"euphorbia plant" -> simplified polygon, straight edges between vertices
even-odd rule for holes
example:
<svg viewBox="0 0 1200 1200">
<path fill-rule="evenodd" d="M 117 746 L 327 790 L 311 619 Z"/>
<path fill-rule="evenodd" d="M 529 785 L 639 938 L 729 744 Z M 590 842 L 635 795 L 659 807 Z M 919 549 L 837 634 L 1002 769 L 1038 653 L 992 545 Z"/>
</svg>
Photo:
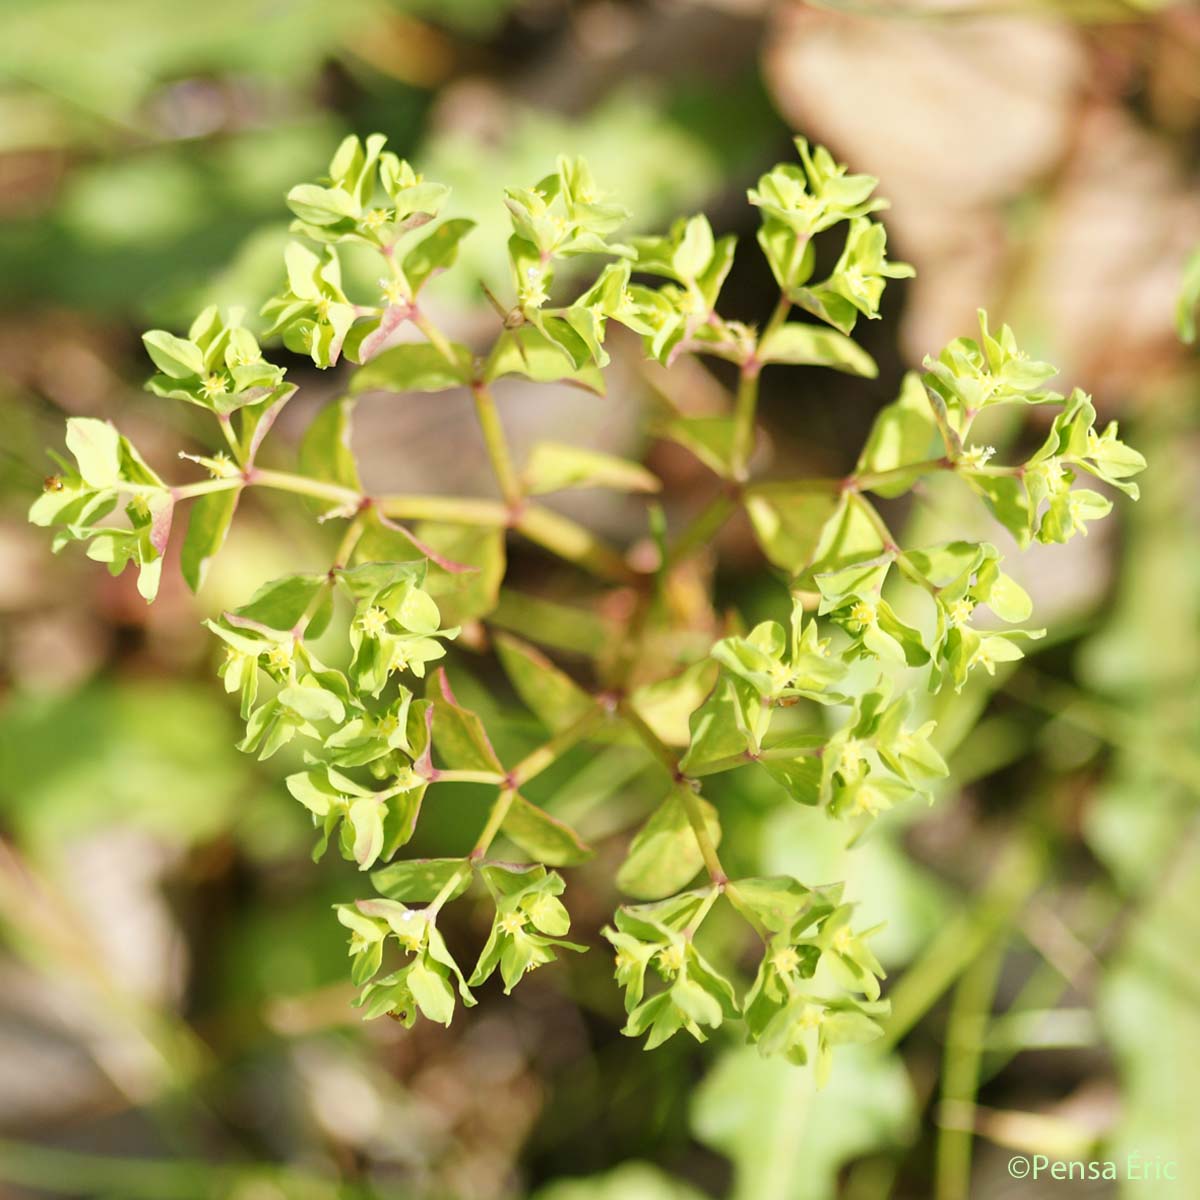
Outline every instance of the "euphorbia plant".
<svg viewBox="0 0 1200 1200">
<path fill-rule="evenodd" d="M 511 284 L 490 346 L 457 345 L 429 319 L 422 297 L 432 277 L 452 267 L 471 221 L 438 219 L 449 189 L 424 179 L 374 137 L 343 142 L 322 181 L 293 188 L 285 286 L 264 308 L 272 335 L 322 368 L 352 362 L 345 396 L 319 413 L 304 437 L 295 473 L 258 466 L 259 447 L 295 390 L 234 311 L 204 310 L 183 337 L 154 330 L 143 339 L 157 370 L 149 390 L 211 411 L 223 439 L 221 451 L 194 459 L 211 477 L 171 486 L 106 421 L 71 419 L 65 437 L 70 455 L 30 510 L 35 524 L 57 526 L 55 549 L 76 539 L 115 573 L 135 561 L 142 595 L 153 600 L 176 511 L 190 502 L 181 569 L 197 589 L 246 489 L 274 488 L 309 498 L 342 533 L 331 563 L 274 581 L 208 625 L 223 645 L 222 680 L 240 699 L 245 751 L 264 758 L 295 742 L 304 761 L 287 786 L 318 828 L 318 856 L 330 844 L 369 875 L 374 894 L 338 907 L 367 1014 L 448 1021 L 497 970 L 507 991 L 572 944 L 560 873 L 591 853 L 573 829 L 526 798 L 529 783 L 578 745 L 633 744 L 658 771 L 661 801 L 632 838 L 615 882 L 629 898 L 606 929 L 628 1013 L 626 1032 L 653 1046 L 683 1029 L 698 1038 L 735 1017 L 761 1050 L 827 1068 L 830 1046 L 876 1035 L 883 972 L 838 885 L 780 877 L 730 878 L 720 858 L 721 814 L 704 796 L 706 778 L 727 771 L 765 772 L 788 797 L 861 834 L 881 811 L 913 799 L 947 773 L 919 698 L 1021 656 L 1032 605 L 992 543 L 964 540 L 903 547 L 870 497 L 896 498 L 933 473 L 957 476 L 1019 543 L 1065 541 L 1112 507 L 1101 492 L 1074 486 L 1084 472 L 1134 497 L 1143 459 L 1118 439 L 1115 424 L 1098 433 L 1090 398 L 1048 390 L 1055 368 L 1027 359 L 1008 327 L 953 341 L 879 413 L 853 473 L 842 478 L 761 481 L 752 477 L 761 372 L 806 363 L 872 378 L 876 365 L 851 336 L 860 318 L 875 318 L 886 281 L 913 273 L 888 259 L 874 178 L 850 174 L 824 150 L 797 140 L 800 163 L 775 166 L 748 194 L 762 214 L 758 239 L 779 287 L 779 302 L 763 329 L 721 315 L 718 301 L 736 249 L 701 216 L 679 219 L 665 236 L 616 238 L 628 215 L 597 188 L 583 162 L 565 159 L 533 187 L 509 190 Z M 687 448 L 718 477 L 714 500 L 687 528 L 668 538 L 656 506 L 648 509 L 656 562 L 639 564 L 537 498 L 573 486 L 656 492 L 660 481 L 641 465 L 585 448 L 540 442 L 520 466 L 512 460 L 490 384 L 504 375 L 573 383 L 602 395 L 611 321 L 640 334 L 646 356 L 669 368 L 684 354 L 732 362 L 740 382 L 727 414 L 698 417 L 665 405 L 654 432 Z M 470 390 L 501 498 L 365 493 L 348 439 L 355 397 L 367 390 Z M 590 671 L 572 673 L 492 624 L 508 534 L 524 536 L 626 598 L 621 636 L 589 648 Z M 729 623 L 718 641 L 678 593 L 689 559 L 742 506 L 768 559 L 790 578 L 792 611 L 748 630 Z M 441 661 L 464 623 L 495 650 L 517 693 L 546 728 L 545 742 L 518 761 L 501 761 L 479 717 L 458 701 Z M 449 782 L 486 785 L 495 796 L 472 848 L 460 857 L 404 858 L 429 792 Z M 984 409 L 1011 404 L 1055 407 L 1050 434 L 1028 461 L 1004 465 L 970 435 Z M 753 981 L 727 979 L 702 952 L 703 924 L 716 903 L 729 904 L 762 947 Z M 490 933 L 471 970 L 460 969 L 438 929 L 442 910 L 477 885 L 495 911 Z M 377 255 L 378 292 L 361 296 L 342 280 L 344 257 Z M 815 280 L 815 237 L 842 238 L 833 271 Z M 340 649 L 323 662 L 313 644 L 332 627 Z"/>
</svg>

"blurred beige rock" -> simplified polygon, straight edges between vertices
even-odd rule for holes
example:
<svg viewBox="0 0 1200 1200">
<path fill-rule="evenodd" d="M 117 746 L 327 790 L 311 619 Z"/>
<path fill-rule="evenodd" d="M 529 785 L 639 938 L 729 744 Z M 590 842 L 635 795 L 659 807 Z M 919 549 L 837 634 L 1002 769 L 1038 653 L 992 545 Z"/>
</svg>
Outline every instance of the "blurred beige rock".
<svg viewBox="0 0 1200 1200">
<path fill-rule="evenodd" d="M 1140 129 L 1126 112 L 1102 98 L 1104 68 L 1089 54 L 1082 32 L 1063 23 L 996 17 L 873 19 L 788 6 L 777 9 L 765 45 L 765 76 L 787 120 L 809 136 L 826 142 L 855 169 L 875 174 L 894 206 L 886 218 L 897 255 L 915 263 L 919 275 L 909 288 L 902 342 L 912 362 L 974 326 L 974 308 L 983 303 L 1020 327 L 1026 342 L 1060 362 L 1071 381 L 1111 394 L 1174 342 L 1169 324 L 1183 256 L 1200 235 L 1200 199 L 1189 193 L 1167 145 Z"/>
</svg>

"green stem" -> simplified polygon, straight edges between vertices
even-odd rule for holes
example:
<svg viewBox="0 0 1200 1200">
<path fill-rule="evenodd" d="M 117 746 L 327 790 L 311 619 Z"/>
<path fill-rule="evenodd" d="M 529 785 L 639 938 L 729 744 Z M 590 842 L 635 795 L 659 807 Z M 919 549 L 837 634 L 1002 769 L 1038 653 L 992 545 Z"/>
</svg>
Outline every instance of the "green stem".
<svg viewBox="0 0 1200 1200">
<path fill-rule="evenodd" d="M 670 772 L 673 778 L 681 778 L 681 773 L 678 756 L 664 743 L 629 702 L 623 699 L 618 706 L 618 714 L 627 722 L 649 752 Z"/>
<path fill-rule="evenodd" d="M 496 786 L 505 783 L 505 778 L 502 774 L 491 771 L 482 771 L 459 769 L 436 769 L 430 779 L 431 783 L 475 783 Z"/>
<path fill-rule="evenodd" d="M 707 827 L 695 781 L 682 773 L 677 755 L 658 736 L 630 703 L 621 701 L 619 712 L 646 747 L 671 773 L 701 854 L 702 860 L 711 879 L 718 888 L 724 888 L 728 880 Z"/>
<path fill-rule="evenodd" d="M 1045 849 L 1036 830 L 1030 829 L 1017 834 L 1002 853 L 979 898 L 970 909 L 957 914 L 948 921 L 920 959 L 911 965 L 890 993 L 892 1012 L 885 1028 L 883 1047 L 893 1048 L 1001 931 L 1009 928 L 1040 884 L 1045 870 Z"/>
<path fill-rule="evenodd" d="M 699 794 L 693 789 L 692 781 L 683 779 L 677 785 L 687 817 L 700 850 L 701 856 L 711 880 L 717 887 L 722 888 L 728 883 L 728 877 L 720 861 L 715 845 L 710 836 L 700 804 Z"/>
<path fill-rule="evenodd" d="M 395 494 L 377 497 L 372 505 L 386 517 L 402 520 L 425 520 L 448 523 L 512 528 L 561 558 L 604 579 L 622 583 L 636 582 L 639 578 L 617 552 L 579 524 L 539 505 L 526 504 L 515 519 L 506 503 L 481 498 Z M 254 468 L 244 483 L 313 497 L 347 507 L 357 507 L 369 498 L 349 488 L 286 472 Z M 240 486 L 243 480 L 233 478 L 196 484 L 175 492 L 188 495 Z"/>
<path fill-rule="evenodd" d="M 541 505 L 527 504 L 520 511 L 513 527 L 527 538 L 565 560 L 573 563 L 601 578 L 620 583 L 634 583 L 640 578 L 629 566 L 621 555 L 581 525 Z"/>
<path fill-rule="evenodd" d="M 746 479 L 748 463 L 754 449 L 755 437 L 755 423 L 758 395 L 759 366 L 756 361 L 742 365 L 735 403 L 734 420 L 735 424 L 731 465 L 733 478 L 740 481 Z"/>
<path fill-rule="evenodd" d="M 449 898 L 456 890 L 465 877 L 469 877 L 474 871 L 473 863 L 467 862 L 450 876 L 434 898 L 425 908 L 425 917 L 430 923 L 435 923 L 438 914 Z"/>
<path fill-rule="evenodd" d="M 724 889 L 719 885 L 714 884 L 710 889 L 683 934 L 686 939 L 691 940 L 718 898 L 722 893 Z"/>
<path fill-rule="evenodd" d="M 607 714 L 598 704 L 587 710 L 579 719 L 563 729 L 520 761 L 509 773 L 509 782 L 518 789 L 550 766 L 603 722 Z"/>
<path fill-rule="evenodd" d="M 486 499 L 396 494 L 379 497 L 375 502 L 376 509 L 386 517 L 399 520 L 419 520 L 490 527 L 504 527 L 508 525 L 510 517 L 507 507 L 498 501 Z"/>
<path fill-rule="evenodd" d="M 845 481 L 835 478 L 802 478 L 804 479 L 758 481 L 746 484 L 742 494 L 747 497 L 766 497 L 777 496 L 784 497 L 796 494 L 809 493 L 837 493 L 843 490 Z"/>
<path fill-rule="evenodd" d="M 471 388 L 480 429 L 483 435 L 491 465 L 504 499 L 511 508 L 520 502 L 523 492 L 522 486 L 513 466 L 508 445 L 493 396 L 484 383 L 476 383 Z"/>
<path fill-rule="evenodd" d="M 856 491 L 871 491 L 887 484 L 921 476 L 942 470 L 954 470 L 955 464 L 944 456 L 886 470 L 860 473 L 851 476 L 844 482 L 847 488 Z"/>
<path fill-rule="evenodd" d="M 223 435 L 233 455 L 234 459 L 240 465 L 244 465 L 244 455 L 242 447 L 232 427 L 232 422 L 229 414 L 218 414 L 217 419 Z"/>
<path fill-rule="evenodd" d="M 668 553 L 666 565 L 669 568 L 684 560 L 698 548 L 711 540 L 737 509 L 737 502 L 724 490 L 710 501 L 683 531 L 678 540 Z"/>
<path fill-rule="evenodd" d="M 207 1197 L 245 1194 L 265 1188 L 277 1195 L 302 1195 L 313 1200 L 362 1200 L 369 1194 L 357 1185 L 346 1185 L 302 1171 L 258 1163 L 220 1164 L 190 1159 L 144 1159 L 79 1152 L 65 1148 L 2 1140 L 0 1144 L 0 1182 L 56 1194 L 121 1196 L 129 1200 L 203 1200 Z"/>
<path fill-rule="evenodd" d="M 961 438 L 951 425 L 947 408 L 945 402 L 935 389 L 925 385 L 926 392 L 934 419 L 942 438 L 948 456 L 952 459 L 957 459 L 962 453 L 963 448 Z"/>
<path fill-rule="evenodd" d="M 244 486 L 244 480 L 239 476 L 233 476 L 216 478 L 176 487 L 170 489 L 173 500 L 177 502 L 194 498 L 207 494 L 230 490 L 235 490 Z"/>
<path fill-rule="evenodd" d="M 895 538 L 886 523 L 870 501 L 856 493 L 852 493 L 850 498 L 853 503 L 857 504 L 860 510 L 873 527 L 883 543 L 886 551 L 896 552 L 898 548 Z"/>
<path fill-rule="evenodd" d="M 511 787 L 502 787 L 489 813 L 487 822 L 469 855 L 473 862 L 484 856 L 498 833 L 516 795 L 515 789 Z"/>
<path fill-rule="evenodd" d="M 427 339 L 447 361 L 453 364 L 458 363 L 452 344 L 429 319 L 417 311 L 412 318 L 413 323 Z"/>
<path fill-rule="evenodd" d="M 760 345 L 785 322 L 792 306 L 792 302 L 785 293 L 781 293 L 780 297 L 758 341 Z"/>
<path fill-rule="evenodd" d="M 303 495 L 340 505 L 357 507 L 364 498 L 360 493 L 350 488 L 300 475 L 254 467 L 247 475 L 245 482 L 249 485 L 266 487 Z"/>
<path fill-rule="evenodd" d="M 937 1138 L 935 1177 L 935 1200 L 968 1200 L 969 1192 L 975 1106 L 986 1029 L 1004 956 L 1004 941 L 998 938 L 989 949 L 975 961 L 956 988 L 949 1016 L 944 1050 L 939 1128 Z"/>
</svg>

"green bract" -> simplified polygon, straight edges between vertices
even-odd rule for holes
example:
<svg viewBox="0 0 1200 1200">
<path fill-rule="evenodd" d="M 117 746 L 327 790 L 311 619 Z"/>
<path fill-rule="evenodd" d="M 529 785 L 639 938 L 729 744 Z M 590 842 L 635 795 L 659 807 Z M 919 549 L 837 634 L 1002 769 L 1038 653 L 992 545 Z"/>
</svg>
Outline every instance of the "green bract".
<svg viewBox="0 0 1200 1200">
<path fill-rule="evenodd" d="M 1111 424 L 1099 431 L 1090 397 L 1047 390 L 1055 368 L 1027 357 L 1009 328 L 956 340 L 904 379 L 897 399 L 880 410 L 851 476 L 766 482 L 753 477 L 759 375 L 803 364 L 874 378 L 878 368 L 852 337 L 858 317 L 876 318 L 887 282 L 913 273 L 888 259 L 875 182 L 798 139 L 800 163 L 775 166 L 748 195 L 762 215 L 759 243 L 780 287 L 778 304 L 762 329 L 718 311 L 737 247 L 702 215 L 680 217 L 665 234 L 617 238 L 629 214 L 599 189 L 584 162 L 565 158 L 534 186 L 506 190 L 511 285 L 489 345 L 453 344 L 422 311 L 422 288 L 453 261 L 471 221 L 440 218 L 449 190 L 420 176 L 377 136 L 343 141 L 323 178 L 287 193 L 294 220 L 267 333 L 326 368 L 345 358 L 362 365 L 302 436 L 296 473 L 259 467 L 258 449 L 293 390 L 235 311 L 204 310 L 184 336 L 147 332 L 152 393 L 211 411 L 223 449 L 191 457 L 210 477 L 169 486 L 108 422 L 71 418 L 65 459 L 29 512 L 34 524 L 56 527 L 54 549 L 76 539 L 115 573 L 135 561 L 142 595 L 154 598 L 176 508 L 191 504 L 180 564 L 194 590 L 221 549 L 242 493 L 264 487 L 303 497 L 341 536 L 331 559 L 266 584 L 244 604 L 208 622 L 224 653 L 218 672 L 246 722 L 240 749 L 266 759 L 288 744 L 296 762 L 286 787 L 312 817 L 319 856 L 330 845 L 369 879 L 375 893 L 353 901 L 354 873 L 336 916 L 350 932 L 351 972 L 367 1015 L 448 1022 L 497 973 L 506 993 L 573 944 L 561 874 L 593 851 L 557 814 L 543 774 L 578 748 L 637 756 L 646 802 L 614 880 L 630 901 L 601 932 L 614 949 L 628 1032 L 652 1047 L 682 1031 L 698 1039 L 733 1020 L 760 1050 L 828 1071 L 832 1047 L 875 1037 L 887 1012 L 880 967 L 839 884 L 817 887 L 785 876 L 730 879 L 721 860 L 723 811 L 704 794 L 712 775 L 755 771 L 775 794 L 843 824 L 848 840 L 865 835 L 881 812 L 929 794 L 948 773 L 929 697 L 1017 661 L 1042 631 L 1025 627 L 1034 607 L 992 542 L 959 539 L 905 548 L 869 496 L 898 497 L 934 473 L 959 479 L 959 503 L 976 495 L 1017 544 L 1062 542 L 1107 512 L 1146 464 Z M 721 358 L 736 368 L 738 387 L 726 410 L 698 415 L 663 397 L 655 430 L 696 456 L 715 476 L 713 502 L 677 535 L 653 505 L 637 563 L 539 498 L 576 487 L 654 494 L 662 483 L 640 463 L 546 439 L 515 462 L 489 384 L 506 375 L 581 385 L 602 396 L 613 321 L 641 337 L 646 357 L 668 366 L 683 354 Z M 353 406 L 366 392 L 435 392 L 470 389 L 500 498 L 367 494 L 352 451 Z M 791 612 L 746 629 L 734 617 L 716 640 L 686 561 L 742 506 L 764 554 L 791 582 Z M 501 757 L 482 719 L 453 692 L 459 629 L 473 649 L 491 645 L 541 740 L 517 762 Z M 585 610 L 502 588 L 509 530 L 618 592 Z M 488 814 L 449 858 L 402 858 L 426 804 L 441 803 L 451 783 L 488 789 Z M 1000 403 L 1052 408 L 1048 435 L 1027 461 L 1004 464 L 970 437 L 976 416 Z M 492 921 L 469 974 L 460 970 L 437 925 L 445 906 L 469 895 L 488 905 Z M 350 296 L 339 257 L 348 245 L 378 257 L 379 293 Z M 744 926 L 761 950 L 750 973 L 728 931 Z M 817 238 L 832 237 L 830 276 L 813 282 Z M 572 655 L 572 674 L 506 629 Z M 741 925 L 705 924 L 717 904 Z"/>
</svg>

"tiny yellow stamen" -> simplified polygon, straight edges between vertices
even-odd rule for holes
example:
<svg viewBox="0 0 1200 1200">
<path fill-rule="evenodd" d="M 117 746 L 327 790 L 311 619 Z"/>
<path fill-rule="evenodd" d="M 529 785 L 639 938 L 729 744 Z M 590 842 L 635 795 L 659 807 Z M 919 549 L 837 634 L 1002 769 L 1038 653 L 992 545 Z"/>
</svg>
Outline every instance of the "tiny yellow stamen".
<svg viewBox="0 0 1200 1200">
<path fill-rule="evenodd" d="M 963 597 L 950 604 L 947 614 L 952 625 L 957 627 L 966 623 L 972 614 L 975 606 L 970 599 Z"/>
<path fill-rule="evenodd" d="M 849 620 L 863 630 L 876 622 L 876 613 L 874 607 L 865 601 L 857 601 L 849 613 Z"/>
<path fill-rule="evenodd" d="M 678 944 L 672 944 L 658 952 L 657 959 L 663 970 L 668 974 L 673 975 L 679 972 L 684 964 L 684 952 L 682 946 Z"/>
<path fill-rule="evenodd" d="M 823 1020 L 823 1011 L 818 1006 L 812 1005 L 807 1005 L 802 1012 L 799 1021 L 800 1026 L 805 1029 L 811 1029 L 819 1027 Z"/>
<path fill-rule="evenodd" d="M 382 295 L 389 305 L 398 305 L 406 302 L 407 298 L 403 285 L 399 280 L 379 279 Z"/>
<path fill-rule="evenodd" d="M 525 929 L 525 917 L 519 912 L 514 910 L 506 913 L 498 920 L 499 928 L 507 935 L 514 936 Z"/>
<path fill-rule="evenodd" d="M 207 398 L 212 399 L 227 393 L 227 384 L 223 376 L 219 374 L 213 373 L 205 377 L 201 385 L 201 390 Z"/>
<path fill-rule="evenodd" d="M 384 610 L 376 606 L 372 606 L 363 613 L 359 621 L 360 627 L 369 637 L 376 638 L 382 635 L 386 629 L 390 618 Z"/>
<path fill-rule="evenodd" d="M 271 646 L 266 653 L 267 665 L 279 671 L 285 671 L 290 667 L 292 655 L 290 644 L 278 643 Z"/>
<path fill-rule="evenodd" d="M 875 815 L 885 806 L 885 798 L 879 790 L 869 784 L 863 784 L 858 790 L 855 796 L 854 807 L 857 812 Z"/>
<path fill-rule="evenodd" d="M 771 962 L 778 974 L 791 974 L 799 965 L 799 956 L 793 948 L 785 947 L 775 952 L 771 958 Z"/>
<path fill-rule="evenodd" d="M 407 951 L 415 953 L 421 949 L 424 939 L 424 921 L 414 923 L 415 927 L 396 933 L 397 940 Z"/>
</svg>

